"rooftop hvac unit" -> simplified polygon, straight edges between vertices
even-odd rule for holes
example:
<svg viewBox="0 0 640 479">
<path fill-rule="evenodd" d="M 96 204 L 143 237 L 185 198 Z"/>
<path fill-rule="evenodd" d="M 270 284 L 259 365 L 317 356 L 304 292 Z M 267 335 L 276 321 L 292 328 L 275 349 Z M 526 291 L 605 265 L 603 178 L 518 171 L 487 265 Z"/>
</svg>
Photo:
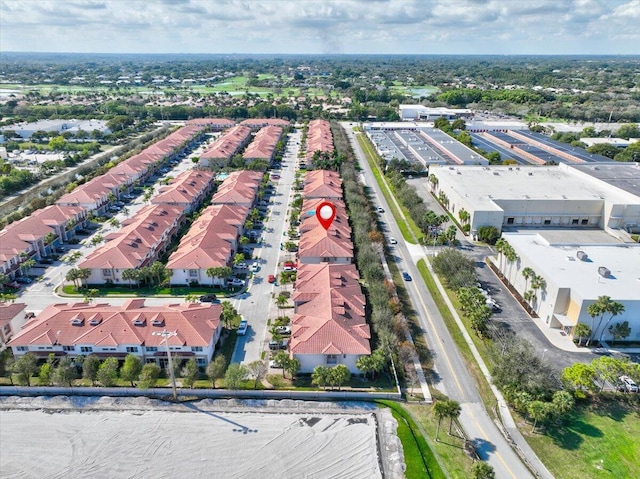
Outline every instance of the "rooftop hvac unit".
<svg viewBox="0 0 640 479">
<path fill-rule="evenodd" d="M 587 261 L 588 259 L 588 255 L 583 251 L 578 250 L 576 256 L 577 254 L 578 259 L 579 259 L 582 261 Z"/>
<path fill-rule="evenodd" d="M 603 266 L 602 266 L 598 268 L 598 272 L 602 277 L 606 278 L 610 277 L 611 273 L 611 271 L 607 268 Z"/>
</svg>

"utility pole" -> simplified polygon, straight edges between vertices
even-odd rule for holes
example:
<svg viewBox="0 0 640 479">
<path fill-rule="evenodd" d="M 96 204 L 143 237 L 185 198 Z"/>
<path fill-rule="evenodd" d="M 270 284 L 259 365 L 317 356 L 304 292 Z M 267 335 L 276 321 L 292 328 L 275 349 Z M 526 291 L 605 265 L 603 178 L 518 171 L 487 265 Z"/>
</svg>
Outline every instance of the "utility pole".
<svg viewBox="0 0 640 479">
<path fill-rule="evenodd" d="M 168 361 L 168 365 L 172 387 L 173 397 L 173 402 L 177 401 L 177 394 L 175 377 L 173 365 L 168 339 L 169 338 L 177 335 L 177 331 L 170 332 L 165 329 L 161 332 L 157 331 L 152 332 L 152 335 L 158 336 L 162 336 L 164 339 L 167 352 Z"/>
</svg>

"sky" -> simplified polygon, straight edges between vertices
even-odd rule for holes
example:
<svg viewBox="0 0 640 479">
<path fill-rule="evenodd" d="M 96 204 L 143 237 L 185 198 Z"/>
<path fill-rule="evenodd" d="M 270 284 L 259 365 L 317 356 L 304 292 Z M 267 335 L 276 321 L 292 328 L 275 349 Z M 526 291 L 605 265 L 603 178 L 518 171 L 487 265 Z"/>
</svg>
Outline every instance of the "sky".
<svg viewBox="0 0 640 479">
<path fill-rule="evenodd" d="M 640 0 L 0 0 L 0 51 L 112 53 L 268 53 L 357 54 L 640 54 Z"/>
</svg>

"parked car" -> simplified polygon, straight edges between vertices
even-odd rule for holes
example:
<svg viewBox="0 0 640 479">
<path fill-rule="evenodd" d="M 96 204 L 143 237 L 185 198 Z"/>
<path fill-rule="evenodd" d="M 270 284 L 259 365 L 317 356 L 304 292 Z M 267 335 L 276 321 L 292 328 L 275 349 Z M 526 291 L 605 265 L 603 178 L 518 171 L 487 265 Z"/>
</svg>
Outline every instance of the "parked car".
<svg viewBox="0 0 640 479">
<path fill-rule="evenodd" d="M 237 332 L 237 334 L 241 336 L 245 335 L 248 329 L 248 324 L 247 320 L 242 319 L 240 323 Z"/>
<path fill-rule="evenodd" d="M 215 294 L 210 294 L 206 295 L 203 295 L 199 297 L 199 301 L 202 302 L 209 302 L 213 303 L 218 302 L 217 298 Z"/>
<path fill-rule="evenodd" d="M 282 369 L 282 364 L 279 362 L 274 360 L 270 360 L 269 363 L 269 368 L 278 369 Z"/>
<path fill-rule="evenodd" d="M 270 350 L 286 350 L 288 346 L 289 342 L 288 339 L 285 339 L 281 341 L 270 341 L 268 345 Z"/>
<path fill-rule="evenodd" d="M 251 272 L 255 272 L 259 271 L 260 267 L 258 262 L 254 262 L 249 268 Z"/>
<path fill-rule="evenodd" d="M 28 277 L 23 276 L 16 278 L 16 282 L 22 284 L 29 284 L 33 283 L 33 279 Z"/>
<path fill-rule="evenodd" d="M 271 177 L 271 178 L 276 180 L 280 179 L 280 175 L 276 174 L 272 174 Z"/>
<path fill-rule="evenodd" d="M 275 275 L 272 275 L 272 274 L 268 276 L 268 283 L 274 283 L 276 279 Z"/>
<path fill-rule="evenodd" d="M 291 333 L 291 327 L 289 326 L 278 326 L 274 328 L 275 333 L 282 335 L 290 335 Z"/>
<path fill-rule="evenodd" d="M 244 280 L 243 280 L 236 278 L 232 278 L 234 279 L 230 279 L 228 282 L 229 285 L 235 287 L 239 287 L 244 286 L 245 283 Z"/>
<path fill-rule="evenodd" d="M 397 240 L 395 238 L 391 237 L 389 241 L 389 242 L 391 245 L 395 245 L 397 244 Z"/>
<path fill-rule="evenodd" d="M 44 264 L 53 264 L 54 260 L 51 258 L 44 257 L 39 260 L 39 263 Z"/>
<path fill-rule="evenodd" d="M 238 269 L 243 270 L 248 268 L 248 265 L 246 263 L 242 262 L 243 263 L 239 263 L 236 265 L 234 265 L 234 268 Z"/>
<path fill-rule="evenodd" d="M 386 211 L 381 207 L 377 207 L 377 212 L 379 213 L 383 213 Z"/>
<path fill-rule="evenodd" d="M 410 275 L 406 272 L 402 272 L 402 276 L 405 281 L 412 281 L 412 279 Z"/>
<path fill-rule="evenodd" d="M 628 376 L 620 376 L 619 379 L 621 383 L 621 388 L 623 391 L 637 393 L 638 391 L 638 387 L 634 381 Z"/>
</svg>

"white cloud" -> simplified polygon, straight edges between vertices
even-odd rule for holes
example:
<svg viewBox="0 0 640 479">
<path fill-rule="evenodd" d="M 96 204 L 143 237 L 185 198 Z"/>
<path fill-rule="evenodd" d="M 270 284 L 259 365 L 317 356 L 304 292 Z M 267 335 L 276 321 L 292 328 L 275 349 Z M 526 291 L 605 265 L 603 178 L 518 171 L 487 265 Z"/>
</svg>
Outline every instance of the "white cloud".
<svg viewBox="0 0 640 479">
<path fill-rule="evenodd" d="M 587 53 L 640 54 L 640 43 L 629 41 L 622 43 L 616 38 L 638 39 L 637 21 L 640 16 L 640 0 L 375 0 L 37 0 L 0 0 L 0 43 L 5 51 L 165 52 L 204 53 L 244 52 L 267 53 L 541 53 Z"/>
</svg>

